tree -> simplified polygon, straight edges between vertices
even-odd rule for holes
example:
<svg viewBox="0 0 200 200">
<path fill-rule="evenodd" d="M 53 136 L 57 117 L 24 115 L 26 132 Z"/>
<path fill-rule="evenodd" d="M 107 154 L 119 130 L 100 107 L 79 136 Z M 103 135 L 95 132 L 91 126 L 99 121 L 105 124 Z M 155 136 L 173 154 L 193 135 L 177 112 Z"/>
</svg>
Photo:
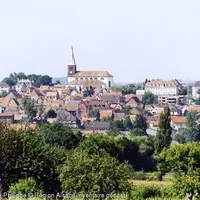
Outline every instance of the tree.
<svg viewBox="0 0 200 200">
<path fill-rule="evenodd" d="M 178 133 L 174 136 L 174 139 L 180 143 L 186 143 L 196 141 L 200 141 L 200 126 L 197 122 L 200 116 L 196 111 L 191 111 L 186 114 L 186 118 L 185 127 L 180 129 Z"/>
<path fill-rule="evenodd" d="M 180 89 L 178 93 L 178 95 L 187 95 L 188 88 L 186 87 L 184 87 Z"/>
<path fill-rule="evenodd" d="M 105 154 L 109 154 L 109 155 L 114 157 L 118 157 L 118 155 L 122 152 L 122 148 L 113 137 L 110 137 L 102 135 L 94 135 L 96 136 L 91 136 L 83 140 L 78 147 L 78 149 L 80 152 L 84 152 L 89 155 L 98 155 L 102 156 Z"/>
<path fill-rule="evenodd" d="M 16 82 L 13 78 L 9 77 L 5 77 L 2 82 L 6 83 L 11 87 L 15 85 L 17 81 Z"/>
<path fill-rule="evenodd" d="M 98 109 L 89 109 L 89 115 L 92 117 L 96 118 L 96 121 L 100 121 L 100 113 Z"/>
<path fill-rule="evenodd" d="M 0 98 L 5 97 L 9 94 L 5 91 L 4 91 L 0 93 Z"/>
<path fill-rule="evenodd" d="M 124 120 L 123 119 L 123 124 L 126 130 L 131 130 L 133 128 L 133 124 L 130 118 L 130 116 L 126 116 Z"/>
<path fill-rule="evenodd" d="M 123 111 L 126 115 L 130 115 L 131 106 L 129 105 L 124 105 L 123 107 Z"/>
<path fill-rule="evenodd" d="M 17 74 L 16 75 L 17 79 L 21 80 L 22 79 L 27 79 L 27 76 L 24 74 L 26 73 L 20 72 Z"/>
<path fill-rule="evenodd" d="M 148 105 L 156 103 L 156 98 L 154 94 L 150 92 L 145 92 L 144 96 L 143 97 L 143 103 L 146 105 Z"/>
<path fill-rule="evenodd" d="M 26 115 L 28 121 L 32 121 L 35 116 L 36 118 L 37 113 L 37 109 L 35 100 L 34 100 L 29 97 L 25 96 L 22 101 L 22 105 L 24 109 L 24 111 Z"/>
<path fill-rule="evenodd" d="M 36 179 L 30 178 L 26 178 L 28 179 L 20 179 L 16 184 L 12 184 L 9 188 L 9 193 L 12 194 L 17 194 L 24 195 L 25 198 L 28 198 L 28 194 L 34 194 L 39 193 L 37 194 L 42 194 L 42 189 L 40 188 L 35 180 Z"/>
<path fill-rule="evenodd" d="M 21 138 L 20 133 L 15 130 L 12 130 L 8 129 L 6 125 L 2 124 L 1 123 L 0 136 L 0 193 L 3 194 L 3 192 L 7 192 L 8 190 L 9 185 L 10 185 L 14 182 L 18 181 L 21 177 L 21 171 L 19 167 L 15 167 L 17 166 L 17 161 L 22 154 L 23 145 L 21 141 Z"/>
<path fill-rule="evenodd" d="M 181 199 L 185 197 L 186 195 L 188 200 L 192 200 L 195 196 L 198 200 L 200 197 L 200 147 L 199 143 L 189 143 L 191 144 L 177 145 L 172 146 L 169 148 L 164 150 L 157 158 L 158 164 L 158 169 L 163 173 L 170 172 L 170 171 L 175 173 L 175 178 L 173 187 L 175 192 L 178 194 L 176 195 L 181 195 Z"/>
<path fill-rule="evenodd" d="M 171 144 L 172 139 L 171 134 L 172 134 L 172 130 L 170 122 L 171 122 L 170 113 L 170 109 L 167 105 L 164 109 L 164 112 L 161 112 L 158 126 L 158 130 L 156 135 L 155 144 L 155 149 L 156 153 L 160 153 L 165 147 L 168 148 Z"/>
<path fill-rule="evenodd" d="M 131 94 L 136 94 L 136 88 L 134 84 L 128 84 L 130 85 L 122 86 L 118 86 L 116 87 L 116 91 L 118 91 L 122 92 L 122 95 Z"/>
<path fill-rule="evenodd" d="M 61 170 L 60 179 L 62 183 L 63 192 L 70 194 L 82 194 L 85 200 L 91 198 L 86 195 L 89 194 L 95 194 L 94 198 L 105 199 L 107 194 L 125 194 L 128 196 L 130 193 L 130 184 L 128 181 L 131 176 L 131 169 L 129 165 L 125 163 L 121 163 L 115 158 L 107 154 L 101 156 L 97 154 L 91 154 L 93 155 L 86 154 L 80 151 L 74 151 L 68 158 L 65 164 Z"/>
<path fill-rule="evenodd" d="M 196 105 L 200 105 L 200 97 L 196 99 L 195 102 Z"/>
<path fill-rule="evenodd" d="M 142 115 L 138 115 L 137 113 L 135 120 L 133 124 L 133 128 L 136 129 L 141 129 L 143 132 L 143 134 L 146 134 L 147 125 L 146 118 Z"/>
<path fill-rule="evenodd" d="M 72 149 L 76 148 L 83 139 L 81 133 L 77 134 L 73 133 L 73 132 L 70 127 L 66 126 L 61 123 L 57 122 L 55 122 L 51 124 L 45 124 L 41 125 L 38 129 L 39 134 L 41 134 L 45 139 L 47 144 L 48 144 L 51 146 L 58 146 L 63 147 L 66 149 Z"/>
<path fill-rule="evenodd" d="M 57 117 L 57 113 L 53 110 L 49 110 L 47 114 L 47 117 L 50 118 L 56 118 Z"/>
<path fill-rule="evenodd" d="M 120 132 L 120 131 L 124 131 L 125 129 L 124 125 L 123 120 L 114 120 L 113 122 L 112 120 L 108 131 L 108 135 L 112 135 L 115 136 L 121 133 Z"/>
<path fill-rule="evenodd" d="M 86 90 L 83 91 L 83 96 L 86 97 L 91 96 L 89 97 L 93 96 L 94 92 L 94 88 L 92 86 L 88 87 L 90 88 L 86 87 Z"/>
</svg>

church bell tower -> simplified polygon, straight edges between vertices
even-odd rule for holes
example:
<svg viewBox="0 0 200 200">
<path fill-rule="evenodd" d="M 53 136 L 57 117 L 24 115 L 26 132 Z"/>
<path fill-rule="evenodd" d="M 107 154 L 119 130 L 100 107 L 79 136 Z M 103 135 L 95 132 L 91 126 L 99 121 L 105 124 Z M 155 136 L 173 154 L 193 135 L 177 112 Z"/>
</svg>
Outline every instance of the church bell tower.
<svg viewBox="0 0 200 200">
<path fill-rule="evenodd" d="M 77 71 L 76 68 L 76 64 L 74 55 L 73 46 L 71 46 L 71 50 L 70 59 L 68 65 L 68 77 L 73 76 L 75 75 Z"/>
</svg>

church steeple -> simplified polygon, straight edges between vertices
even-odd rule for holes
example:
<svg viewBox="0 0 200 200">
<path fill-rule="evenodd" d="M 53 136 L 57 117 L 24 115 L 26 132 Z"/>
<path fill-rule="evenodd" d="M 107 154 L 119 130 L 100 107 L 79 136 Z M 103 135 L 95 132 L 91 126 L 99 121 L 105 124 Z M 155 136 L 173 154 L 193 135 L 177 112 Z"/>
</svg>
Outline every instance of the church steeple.
<svg viewBox="0 0 200 200">
<path fill-rule="evenodd" d="M 76 64 L 74 55 L 73 46 L 71 46 L 71 52 L 69 61 L 68 66 L 68 76 L 72 76 L 76 74 L 77 70 L 76 72 Z"/>
</svg>

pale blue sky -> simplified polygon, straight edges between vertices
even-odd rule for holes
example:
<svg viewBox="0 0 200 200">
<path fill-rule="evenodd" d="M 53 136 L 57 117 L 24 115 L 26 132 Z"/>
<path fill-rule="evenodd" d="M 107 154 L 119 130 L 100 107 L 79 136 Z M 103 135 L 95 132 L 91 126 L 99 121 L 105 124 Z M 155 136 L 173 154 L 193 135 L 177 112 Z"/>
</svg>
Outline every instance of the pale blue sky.
<svg viewBox="0 0 200 200">
<path fill-rule="evenodd" d="M 116 82 L 131 82 L 142 81 L 146 78 L 157 78 L 168 79 L 175 78 L 200 80 L 200 0 L 194 0 L 98 0 L 0 0 L 0 79 L 8 75 L 12 72 L 18 72 L 22 71 L 26 73 L 47 74 L 54 77 L 58 77 L 65 76 L 67 70 L 64 66 L 68 63 L 70 51 L 70 46 L 74 45 L 75 57 L 79 70 L 106 70 L 113 74 Z"/>
</svg>

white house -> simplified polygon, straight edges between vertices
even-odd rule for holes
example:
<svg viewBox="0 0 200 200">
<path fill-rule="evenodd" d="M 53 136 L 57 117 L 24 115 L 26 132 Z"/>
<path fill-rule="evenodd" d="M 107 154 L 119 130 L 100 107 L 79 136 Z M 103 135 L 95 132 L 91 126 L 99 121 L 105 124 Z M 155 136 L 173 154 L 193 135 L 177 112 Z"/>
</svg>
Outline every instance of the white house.
<svg viewBox="0 0 200 200">
<path fill-rule="evenodd" d="M 10 89 L 9 85 L 3 82 L 0 82 L 0 94 L 3 92 L 9 93 Z"/>
<path fill-rule="evenodd" d="M 161 96 L 177 96 L 179 91 L 183 86 L 176 80 L 165 81 L 165 80 L 158 79 L 154 79 L 151 81 L 146 83 L 145 86 L 145 92 L 150 92 L 154 94 L 154 95 Z"/>
<path fill-rule="evenodd" d="M 194 99 L 199 98 L 200 96 L 198 93 L 198 90 L 200 93 L 200 81 L 195 82 L 197 83 L 192 87 L 192 95 Z"/>
<path fill-rule="evenodd" d="M 106 86 L 106 88 L 109 88 L 113 86 L 114 85 L 113 81 L 113 77 L 109 72 L 105 71 L 77 71 L 75 59 L 73 49 L 73 47 L 71 47 L 71 55 L 70 60 L 68 64 L 68 85 L 72 86 L 76 86 L 76 85 L 80 88 L 82 88 L 85 83 L 87 83 L 91 82 L 91 84 L 101 84 Z"/>
<path fill-rule="evenodd" d="M 33 84 L 31 83 L 33 82 L 28 79 L 20 79 L 22 80 L 18 80 L 17 84 L 15 85 L 15 89 L 18 93 L 22 93 L 23 92 L 27 90 L 25 89 L 32 87 Z"/>
</svg>

